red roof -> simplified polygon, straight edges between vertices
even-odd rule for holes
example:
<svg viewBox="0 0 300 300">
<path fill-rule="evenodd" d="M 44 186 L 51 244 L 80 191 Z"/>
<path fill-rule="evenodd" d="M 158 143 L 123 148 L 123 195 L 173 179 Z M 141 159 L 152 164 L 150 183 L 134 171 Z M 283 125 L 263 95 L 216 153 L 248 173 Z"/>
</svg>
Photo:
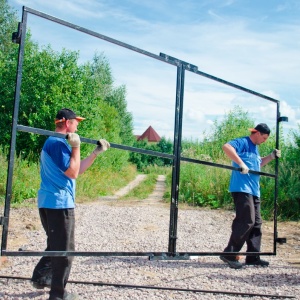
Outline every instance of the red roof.
<svg viewBox="0 0 300 300">
<path fill-rule="evenodd" d="M 158 142 L 162 139 L 160 137 L 154 129 L 150 126 L 149 126 L 145 132 L 140 136 L 136 139 L 139 140 L 137 141 L 147 139 L 149 143 L 150 142 Z"/>
</svg>

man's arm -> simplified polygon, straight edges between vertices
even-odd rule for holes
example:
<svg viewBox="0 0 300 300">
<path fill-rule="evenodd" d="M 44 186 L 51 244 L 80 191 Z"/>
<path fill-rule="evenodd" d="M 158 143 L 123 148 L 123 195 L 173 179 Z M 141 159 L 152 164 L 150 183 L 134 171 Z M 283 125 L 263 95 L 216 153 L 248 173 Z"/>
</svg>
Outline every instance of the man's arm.
<svg viewBox="0 0 300 300">
<path fill-rule="evenodd" d="M 223 150 L 227 156 L 229 158 L 233 161 L 239 165 L 243 163 L 242 159 L 239 157 L 236 151 L 230 144 L 227 143 L 222 146 L 222 148 Z"/>
<path fill-rule="evenodd" d="M 92 153 L 87 157 L 81 161 L 80 167 L 79 174 L 81 174 L 87 170 L 93 163 L 96 157 L 101 153 L 105 152 L 110 146 L 109 142 L 108 142 L 104 139 L 100 139 L 96 147 Z"/>
<path fill-rule="evenodd" d="M 275 149 L 274 149 L 270 154 L 262 158 L 261 164 L 261 168 L 262 167 L 267 164 L 271 161 L 275 159 L 276 157 L 280 158 L 281 156 L 281 150 Z"/>
<path fill-rule="evenodd" d="M 66 170 L 64 174 L 70 178 L 72 179 L 76 179 L 78 177 L 80 168 L 80 140 L 79 136 L 75 133 L 69 133 L 68 136 L 68 141 L 72 148 L 72 150 L 70 160 L 70 165 L 68 169 Z"/>
<path fill-rule="evenodd" d="M 79 174 L 81 174 L 87 170 L 93 163 L 95 159 L 98 156 L 93 153 L 95 152 L 92 152 L 89 156 L 82 160 L 81 159 Z"/>
<path fill-rule="evenodd" d="M 229 144 L 227 143 L 223 145 L 222 148 L 226 155 L 233 161 L 238 164 L 241 168 L 241 173 L 243 174 L 247 174 L 249 171 L 249 169 L 246 165 L 238 155 L 235 149 Z"/>
</svg>

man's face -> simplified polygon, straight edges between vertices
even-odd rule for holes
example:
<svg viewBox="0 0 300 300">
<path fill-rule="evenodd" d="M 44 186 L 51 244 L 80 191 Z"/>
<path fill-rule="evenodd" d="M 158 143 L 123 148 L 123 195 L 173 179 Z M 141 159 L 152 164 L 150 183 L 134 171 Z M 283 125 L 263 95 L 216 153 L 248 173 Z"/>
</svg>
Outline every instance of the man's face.
<svg viewBox="0 0 300 300">
<path fill-rule="evenodd" d="M 259 132 L 256 132 L 254 135 L 253 143 L 257 145 L 259 145 L 263 143 L 267 140 L 269 136 L 268 134 L 264 134 Z"/>
<path fill-rule="evenodd" d="M 76 119 L 69 119 L 71 120 L 66 120 L 67 132 L 72 133 L 73 133 L 77 131 L 77 127 L 79 123 Z"/>
</svg>

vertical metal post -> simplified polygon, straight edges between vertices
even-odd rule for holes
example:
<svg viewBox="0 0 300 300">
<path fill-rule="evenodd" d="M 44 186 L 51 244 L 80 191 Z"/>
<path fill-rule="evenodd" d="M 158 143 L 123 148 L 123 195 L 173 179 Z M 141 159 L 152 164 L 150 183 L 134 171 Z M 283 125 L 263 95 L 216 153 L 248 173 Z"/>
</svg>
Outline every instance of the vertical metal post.
<svg viewBox="0 0 300 300">
<path fill-rule="evenodd" d="M 273 251 L 276 256 L 277 246 L 278 233 L 277 230 L 277 208 L 278 202 L 277 204 L 278 192 L 278 170 L 279 162 L 278 164 L 278 159 L 276 156 L 275 161 L 275 178 L 274 197 L 274 236 Z M 276 129 L 276 136 L 275 145 L 276 149 L 279 149 L 279 129 L 280 117 L 279 102 L 277 102 L 277 110 Z"/>
<path fill-rule="evenodd" d="M 173 151 L 174 157 L 172 169 L 172 176 L 171 199 L 170 215 L 169 234 L 169 242 L 168 251 L 172 253 L 175 257 L 176 251 L 177 230 L 178 210 L 179 181 L 180 177 L 180 160 L 181 150 L 182 128 L 183 100 L 184 90 L 184 81 L 185 69 L 181 63 L 177 68 L 177 79 L 176 94 L 175 117 L 175 125 L 174 134 Z"/>
<path fill-rule="evenodd" d="M 14 105 L 12 121 L 11 138 L 10 144 L 9 161 L 7 173 L 6 193 L 5 200 L 3 224 L 2 238 L 1 249 L 1 254 L 2 256 L 2 251 L 6 250 L 7 246 L 8 229 L 9 219 L 10 205 L 12 193 L 12 184 L 14 164 L 14 158 L 16 146 L 16 142 L 17 126 L 19 110 L 20 96 L 21 85 L 22 77 L 22 69 L 24 53 L 25 39 L 26 35 L 27 13 L 25 12 L 23 7 L 22 23 L 19 24 L 18 32 L 13 34 L 13 38 L 14 42 L 19 43 L 18 63 L 16 77 L 16 82 L 14 98 Z"/>
</svg>

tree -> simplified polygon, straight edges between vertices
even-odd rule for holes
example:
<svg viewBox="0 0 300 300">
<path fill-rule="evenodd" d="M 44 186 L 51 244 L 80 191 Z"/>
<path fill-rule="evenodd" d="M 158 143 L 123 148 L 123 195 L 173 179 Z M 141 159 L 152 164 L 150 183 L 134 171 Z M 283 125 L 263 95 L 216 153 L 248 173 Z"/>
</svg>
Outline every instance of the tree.
<svg viewBox="0 0 300 300">
<path fill-rule="evenodd" d="M 131 154 L 130 152 L 130 161 L 136 165 L 138 169 L 142 171 L 142 170 L 148 166 L 152 165 L 163 166 L 169 166 L 172 164 L 172 160 L 167 158 L 163 158 L 156 156 L 151 155 L 132 152 Z M 136 141 L 135 142 L 133 146 L 137 148 L 141 148 L 147 150 L 159 152 L 164 153 L 172 154 L 173 144 L 169 141 L 162 137 L 160 141 L 156 144 L 154 143 L 152 144 L 147 142 L 146 140 Z"/>
<path fill-rule="evenodd" d="M 12 43 L 12 33 L 17 30 L 17 26 L 18 22 L 17 20 L 16 13 L 12 11 L 6 0 L 0 0 L 0 110 L 2 122 L 0 122 L 0 133 L 2 142 L 5 146 L 10 139 L 10 126 L 7 125 L 11 123 L 12 109 L 12 105 L 8 105 L 13 102 L 14 91 L 16 72 L 17 61 L 16 59 L 18 51 L 17 45 Z"/>
<path fill-rule="evenodd" d="M 40 48 L 38 44 L 31 41 L 30 31 L 27 32 L 23 62 L 21 91 L 18 124 L 49 130 L 54 130 L 54 119 L 57 111 L 64 107 L 68 107 L 87 118 L 87 122 L 82 122 L 80 129 L 80 135 L 96 139 L 105 138 L 116 143 L 133 143 L 133 133 L 132 116 L 127 110 L 125 86 L 113 87 L 113 79 L 109 63 L 103 54 L 96 54 L 91 62 L 80 65 L 78 61 L 79 57 L 79 52 L 64 49 L 60 52 L 53 51 L 50 45 Z M 16 31 L 17 25 L 16 18 L 5 1 L 1 0 L 2 23 L 6 26 L 1 27 L 1 39 L 6 40 L 1 47 L 1 62 L 3 67 L 0 71 L 0 106 L 3 120 L 0 124 L 1 144 L 6 145 L 10 144 L 11 128 L 6 124 L 11 124 L 13 108 L 18 47 L 11 42 L 12 27 Z M 16 151 L 24 157 L 37 160 L 45 137 L 34 134 L 18 132 Z M 129 155 L 124 151 L 115 161 L 124 161 Z M 83 156 L 91 147 L 83 145 Z"/>
</svg>

